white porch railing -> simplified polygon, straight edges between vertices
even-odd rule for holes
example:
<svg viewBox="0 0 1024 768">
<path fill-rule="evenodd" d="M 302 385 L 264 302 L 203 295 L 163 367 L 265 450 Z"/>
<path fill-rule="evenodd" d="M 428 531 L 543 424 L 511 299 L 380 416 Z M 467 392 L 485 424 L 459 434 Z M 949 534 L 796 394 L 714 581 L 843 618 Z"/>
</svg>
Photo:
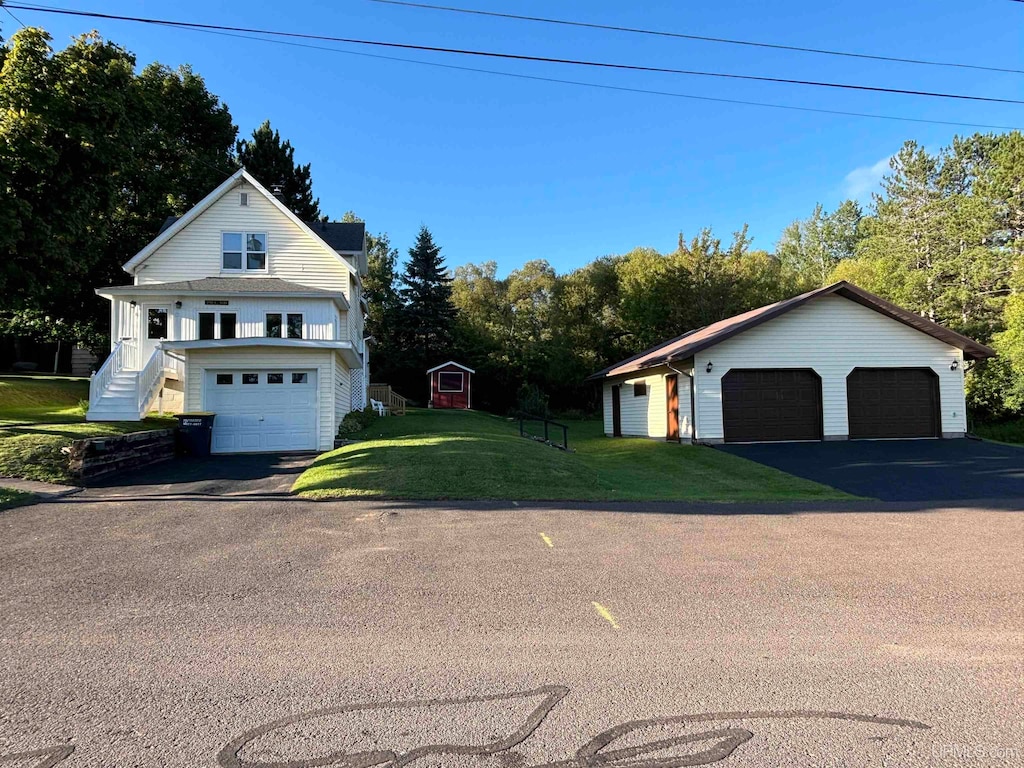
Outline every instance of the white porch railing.
<svg viewBox="0 0 1024 768">
<path fill-rule="evenodd" d="M 139 372 L 136 382 L 138 412 L 141 417 L 145 416 L 147 407 L 155 395 L 158 388 L 162 385 L 165 373 L 165 353 L 160 349 L 156 348 L 143 369 Z"/>
<path fill-rule="evenodd" d="M 182 353 L 169 352 L 165 351 L 164 356 L 164 368 L 172 372 L 177 380 L 183 380 L 185 375 L 185 362 Z"/>
<path fill-rule="evenodd" d="M 123 366 L 121 370 L 128 370 L 135 371 L 140 370 L 141 363 L 139 343 L 136 339 L 121 339 L 124 349 Z"/>
<path fill-rule="evenodd" d="M 92 374 L 90 382 L 90 406 L 95 406 L 113 379 L 114 374 L 124 369 L 126 349 L 124 341 L 118 341 L 108 357 L 99 370 Z"/>
</svg>

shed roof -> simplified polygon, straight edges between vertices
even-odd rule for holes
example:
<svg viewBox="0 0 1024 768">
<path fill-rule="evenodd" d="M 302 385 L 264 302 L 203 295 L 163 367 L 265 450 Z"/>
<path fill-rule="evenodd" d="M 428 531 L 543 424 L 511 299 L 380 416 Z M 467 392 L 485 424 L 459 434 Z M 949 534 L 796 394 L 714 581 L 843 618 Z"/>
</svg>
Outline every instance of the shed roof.
<svg viewBox="0 0 1024 768">
<path fill-rule="evenodd" d="M 454 361 L 449 361 L 429 369 L 426 373 L 430 374 L 444 368 L 450 366 L 454 366 L 470 373 L 475 373 L 475 370 Z"/>
<path fill-rule="evenodd" d="M 630 357 L 591 375 L 587 380 L 596 380 L 629 373 L 687 359 L 696 353 L 823 296 L 838 295 L 878 312 L 963 351 L 967 359 L 980 359 L 995 356 L 994 350 L 965 336 L 893 304 L 846 281 L 841 281 L 831 285 L 810 291 L 792 298 L 749 311 L 688 332 Z"/>
</svg>

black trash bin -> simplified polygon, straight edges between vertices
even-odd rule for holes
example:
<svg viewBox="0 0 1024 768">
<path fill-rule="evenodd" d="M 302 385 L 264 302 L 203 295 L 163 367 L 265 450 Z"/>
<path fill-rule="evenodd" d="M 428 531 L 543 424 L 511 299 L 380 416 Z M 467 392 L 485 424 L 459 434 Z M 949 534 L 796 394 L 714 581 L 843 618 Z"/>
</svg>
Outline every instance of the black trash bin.
<svg viewBox="0 0 1024 768">
<path fill-rule="evenodd" d="M 177 432 L 177 446 L 179 455 L 197 457 L 209 457 L 211 452 L 212 430 L 214 420 L 216 414 L 203 412 L 175 414 L 179 424 Z"/>
</svg>

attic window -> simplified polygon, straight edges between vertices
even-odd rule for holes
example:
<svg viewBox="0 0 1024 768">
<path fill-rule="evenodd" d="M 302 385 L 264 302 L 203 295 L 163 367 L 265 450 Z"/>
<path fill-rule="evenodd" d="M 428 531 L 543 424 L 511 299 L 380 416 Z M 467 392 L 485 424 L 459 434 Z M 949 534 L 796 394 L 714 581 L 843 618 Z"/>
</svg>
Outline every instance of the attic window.
<svg viewBox="0 0 1024 768">
<path fill-rule="evenodd" d="M 247 192 L 240 192 L 240 207 L 248 207 L 249 203 L 249 196 Z"/>
<path fill-rule="evenodd" d="M 267 237 L 265 233 L 222 232 L 222 271 L 266 271 L 267 265 Z"/>
</svg>

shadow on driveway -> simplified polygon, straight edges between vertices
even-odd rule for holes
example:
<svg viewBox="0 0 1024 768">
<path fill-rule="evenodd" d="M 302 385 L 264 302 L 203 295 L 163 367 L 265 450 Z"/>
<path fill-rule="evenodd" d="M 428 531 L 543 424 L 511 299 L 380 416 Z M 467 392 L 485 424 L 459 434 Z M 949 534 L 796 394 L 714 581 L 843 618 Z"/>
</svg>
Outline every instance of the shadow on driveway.
<svg viewBox="0 0 1024 768">
<path fill-rule="evenodd" d="M 813 480 L 856 495 L 891 502 L 945 501 L 983 499 L 1024 499 L 1024 448 L 968 439 L 940 440 L 846 441 L 815 443 L 784 443 L 716 446 L 720 450 L 767 465 L 797 476 Z"/>
<path fill-rule="evenodd" d="M 288 496 L 292 484 L 316 457 L 317 453 L 243 454 L 214 456 L 205 459 L 183 458 L 119 474 L 91 485 L 84 494 L 88 498 L 155 498 L 167 496 L 213 496 L 217 497 L 258 496 Z"/>
</svg>

